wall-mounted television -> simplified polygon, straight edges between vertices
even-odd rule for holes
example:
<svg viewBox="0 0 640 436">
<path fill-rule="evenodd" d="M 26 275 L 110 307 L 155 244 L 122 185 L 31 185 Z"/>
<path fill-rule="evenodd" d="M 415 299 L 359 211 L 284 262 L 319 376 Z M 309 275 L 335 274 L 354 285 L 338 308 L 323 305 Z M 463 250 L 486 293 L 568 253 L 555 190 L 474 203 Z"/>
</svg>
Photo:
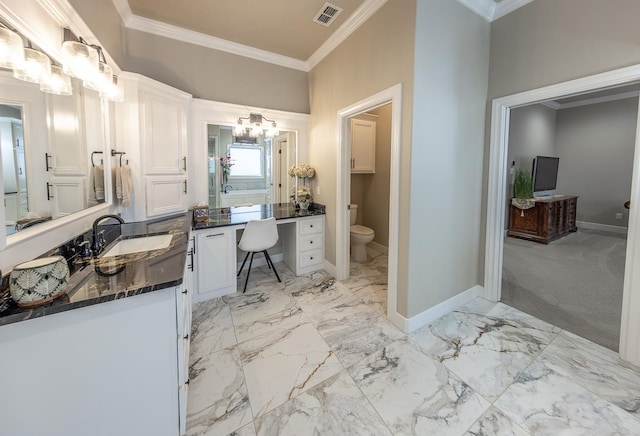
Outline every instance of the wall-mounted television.
<svg viewBox="0 0 640 436">
<path fill-rule="evenodd" d="M 533 178 L 533 189 L 535 198 L 536 197 L 550 196 L 552 191 L 556 189 L 559 163 L 559 157 L 540 156 L 536 156 L 533 161 L 533 168 L 532 172 Z"/>
</svg>

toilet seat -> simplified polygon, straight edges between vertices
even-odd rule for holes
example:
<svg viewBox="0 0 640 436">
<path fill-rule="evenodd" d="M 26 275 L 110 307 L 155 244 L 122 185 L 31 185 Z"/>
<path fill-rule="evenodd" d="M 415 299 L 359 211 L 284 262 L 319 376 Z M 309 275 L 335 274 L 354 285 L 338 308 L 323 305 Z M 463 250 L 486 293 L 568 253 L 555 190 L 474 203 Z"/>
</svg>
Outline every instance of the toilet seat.
<svg viewBox="0 0 640 436">
<path fill-rule="evenodd" d="M 372 229 L 365 226 L 359 225 L 352 225 L 354 226 L 350 226 L 350 233 L 366 236 L 375 234 L 374 233 Z"/>
</svg>

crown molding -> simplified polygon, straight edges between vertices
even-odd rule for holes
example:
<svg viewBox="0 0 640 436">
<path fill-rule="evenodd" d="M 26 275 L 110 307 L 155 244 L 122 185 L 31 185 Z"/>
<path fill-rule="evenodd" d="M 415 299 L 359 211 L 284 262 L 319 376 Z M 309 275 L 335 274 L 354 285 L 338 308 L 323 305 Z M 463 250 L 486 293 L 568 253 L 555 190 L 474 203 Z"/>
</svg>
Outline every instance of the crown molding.
<svg viewBox="0 0 640 436">
<path fill-rule="evenodd" d="M 306 61 L 308 72 L 319 63 L 330 53 L 349 37 L 353 33 L 383 6 L 389 0 L 366 0 L 315 52 Z"/>
<path fill-rule="evenodd" d="M 474 12 L 482 17 L 489 22 L 492 22 L 525 5 L 533 1 L 534 0 L 503 0 L 497 4 L 494 0 L 457 0 L 462 4 L 470 9 Z"/>
<path fill-rule="evenodd" d="M 496 3 L 492 0 L 459 0 L 457 1 L 470 9 L 474 12 L 482 17 L 488 21 L 492 23 L 495 12 L 496 7 Z"/>
<path fill-rule="evenodd" d="M 125 24 L 128 28 L 192 44 L 226 52 L 298 70 L 306 71 L 306 62 L 296 59 L 226 40 L 202 33 L 189 30 L 176 26 L 149 19 L 134 15 L 129 19 L 129 24 Z"/>
<path fill-rule="evenodd" d="M 124 24 L 128 28 L 168 38 L 225 52 L 302 71 L 308 72 L 346 39 L 384 5 L 389 0 L 365 0 L 363 4 L 313 53 L 309 59 L 305 61 L 248 46 L 198 32 L 135 15 L 132 11 L 127 0 L 112 0 L 112 1 Z"/>
</svg>

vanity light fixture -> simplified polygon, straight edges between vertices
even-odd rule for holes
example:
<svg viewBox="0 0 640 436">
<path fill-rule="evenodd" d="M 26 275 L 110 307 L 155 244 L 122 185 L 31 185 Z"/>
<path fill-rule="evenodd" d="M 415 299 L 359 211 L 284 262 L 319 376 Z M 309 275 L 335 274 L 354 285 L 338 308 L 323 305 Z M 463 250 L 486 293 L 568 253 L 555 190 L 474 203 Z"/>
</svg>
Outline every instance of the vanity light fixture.
<svg viewBox="0 0 640 436">
<path fill-rule="evenodd" d="M 277 123 L 273 120 L 270 120 L 260 114 L 251 113 L 249 117 L 239 117 L 237 124 L 234 128 L 234 132 L 236 136 L 246 136 L 248 130 L 248 135 L 252 137 L 256 137 L 263 135 L 267 138 L 272 138 L 278 135 L 279 131 L 277 127 Z M 247 125 L 243 122 L 247 120 Z M 265 124 L 270 122 L 270 125 Z"/>
<path fill-rule="evenodd" d="M 24 61 L 21 65 L 14 68 L 13 73 L 15 78 L 28 82 L 41 84 L 40 83 L 47 81 L 51 71 L 51 62 L 49 57 L 42 52 L 32 48 L 24 47 Z"/>
<path fill-rule="evenodd" d="M 40 90 L 47 93 L 59 95 L 72 95 L 72 87 L 70 77 L 64 73 L 62 66 L 51 65 L 51 72 L 47 80 L 40 83 Z"/>
<path fill-rule="evenodd" d="M 0 67 L 12 69 L 21 65 L 24 63 L 24 50 L 23 41 L 20 35 L 6 27 L 2 27 L 0 22 Z"/>
<path fill-rule="evenodd" d="M 92 80 L 98 72 L 99 66 L 99 54 L 97 48 L 90 45 L 80 37 L 76 37 L 69 28 L 64 28 L 64 41 L 62 45 L 62 51 L 63 69 L 66 74 L 84 80 Z"/>
<path fill-rule="evenodd" d="M 112 82 L 113 72 L 111 67 L 107 63 L 101 48 L 100 47 L 96 47 L 99 57 L 98 69 L 90 77 L 83 79 L 84 87 L 90 89 L 101 92 L 109 87 Z"/>
</svg>

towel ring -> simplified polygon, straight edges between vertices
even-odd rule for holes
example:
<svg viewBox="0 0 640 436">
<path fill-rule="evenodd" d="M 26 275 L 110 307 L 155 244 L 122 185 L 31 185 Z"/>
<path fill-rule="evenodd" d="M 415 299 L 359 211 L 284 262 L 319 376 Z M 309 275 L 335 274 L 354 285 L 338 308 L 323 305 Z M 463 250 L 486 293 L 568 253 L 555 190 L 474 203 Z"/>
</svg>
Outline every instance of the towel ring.
<svg viewBox="0 0 640 436">
<path fill-rule="evenodd" d="M 94 155 L 97 154 L 103 154 L 103 152 L 101 151 L 95 151 L 91 153 L 91 161 L 92 167 L 95 167 L 94 159 Z M 102 159 L 101 162 L 102 164 Z"/>
<path fill-rule="evenodd" d="M 122 166 L 122 156 L 127 153 L 125 152 L 119 152 L 115 150 L 112 149 L 111 152 L 111 156 L 114 156 L 119 155 L 119 166 Z M 127 159 L 126 164 L 128 164 L 128 160 Z"/>
</svg>

